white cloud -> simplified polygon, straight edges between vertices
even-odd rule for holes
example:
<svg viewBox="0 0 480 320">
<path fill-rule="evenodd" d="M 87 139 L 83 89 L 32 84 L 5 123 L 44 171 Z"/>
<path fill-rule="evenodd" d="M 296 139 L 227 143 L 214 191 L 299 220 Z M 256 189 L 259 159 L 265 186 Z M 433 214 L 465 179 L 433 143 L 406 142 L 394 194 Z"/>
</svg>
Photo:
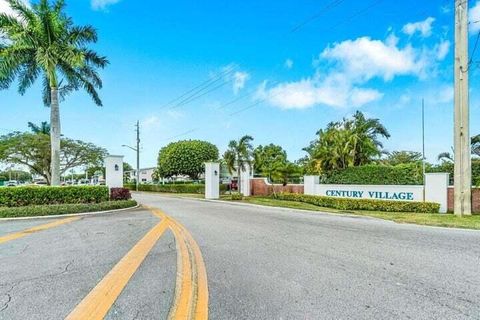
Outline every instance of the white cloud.
<svg viewBox="0 0 480 320">
<path fill-rule="evenodd" d="M 159 126 L 160 125 L 160 121 L 159 117 L 155 116 L 156 115 L 151 115 L 141 121 L 141 124 L 142 128 L 147 129 L 151 129 Z"/>
<path fill-rule="evenodd" d="M 239 91 L 244 88 L 245 85 L 247 80 L 251 77 L 250 76 L 247 72 L 240 71 L 236 71 L 233 75 L 233 90 L 234 94 L 238 94 Z"/>
<path fill-rule="evenodd" d="M 432 29 L 432 25 L 435 20 L 436 19 L 432 17 L 428 17 L 428 18 L 422 21 L 411 23 L 404 25 L 402 31 L 406 34 L 411 36 L 418 32 L 422 37 L 429 37 L 431 34 Z"/>
<path fill-rule="evenodd" d="M 436 71 L 437 61 L 444 59 L 448 52 L 451 44 L 447 41 L 442 41 L 431 47 L 414 48 L 410 43 L 400 47 L 398 38 L 391 34 L 385 41 L 363 37 L 353 40 L 348 40 L 328 46 L 319 56 L 314 65 L 316 71 L 314 75 L 294 82 L 282 83 L 270 88 L 264 83 L 258 90 L 258 99 L 264 99 L 272 105 L 284 109 L 301 109 L 308 108 L 318 105 L 323 105 L 340 108 L 351 107 L 361 107 L 369 103 L 380 100 L 383 96 L 383 92 L 368 87 L 369 80 L 378 79 L 388 82 L 399 76 L 411 76 L 422 79 L 434 75 Z"/>
<path fill-rule="evenodd" d="M 284 63 L 284 67 L 287 69 L 292 69 L 293 67 L 294 62 L 293 61 L 292 59 L 286 59 L 286 61 Z"/>
<path fill-rule="evenodd" d="M 480 1 L 477 1 L 473 7 L 469 9 L 469 23 L 470 21 L 469 29 L 471 33 L 475 33 L 480 31 Z"/>
<path fill-rule="evenodd" d="M 106 9 L 107 6 L 118 3 L 121 0 L 91 0 L 91 5 L 94 10 L 102 10 Z"/>
</svg>

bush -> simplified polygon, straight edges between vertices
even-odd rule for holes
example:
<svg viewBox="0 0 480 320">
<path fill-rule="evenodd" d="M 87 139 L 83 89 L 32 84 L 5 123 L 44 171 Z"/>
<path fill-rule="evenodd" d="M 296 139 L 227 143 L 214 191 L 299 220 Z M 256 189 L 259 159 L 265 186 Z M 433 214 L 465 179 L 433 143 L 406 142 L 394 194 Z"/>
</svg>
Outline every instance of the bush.
<svg viewBox="0 0 480 320">
<path fill-rule="evenodd" d="M 409 164 L 402 164 L 394 166 L 384 165 L 367 165 L 354 167 L 350 167 L 340 171 L 335 171 L 327 175 L 322 182 L 326 184 L 349 184 L 372 185 L 423 185 L 423 176 L 421 163 L 411 163 Z"/>
<path fill-rule="evenodd" d="M 60 187 L 37 187 L 29 186 L 27 187 L 3 188 L 0 189 L 0 206 L 13 207 L 36 205 L 67 204 L 92 203 L 98 203 L 110 200 L 107 186 L 82 186 Z"/>
<path fill-rule="evenodd" d="M 14 207 L 0 207 L 0 218 L 26 217 L 31 216 L 39 216 L 58 215 L 80 213 L 103 211 L 113 210 L 127 208 L 136 206 L 137 202 L 133 200 L 126 201 L 111 201 L 87 204 L 66 204 L 48 205 L 36 206 Z"/>
<path fill-rule="evenodd" d="M 392 201 L 368 199 L 355 199 L 319 196 L 307 195 L 299 194 L 282 193 L 271 196 L 274 198 L 281 200 L 302 202 L 312 204 L 317 206 L 342 210 L 360 210 L 373 211 L 396 212 L 432 213 L 438 213 L 440 208 L 440 204 L 428 202 L 402 201 Z"/>
<path fill-rule="evenodd" d="M 243 194 L 239 193 L 232 193 L 231 196 L 231 200 L 243 200 L 244 198 Z"/>
<path fill-rule="evenodd" d="M 124 200 L 130 200 L 131 198 L 131 194 L 129 189 L 125 188 L 111 188 L 110 193 L 110 199 L 111 201 Z"/>
<path fill-rule="evenodd" d="M 201 194 L 205 194 L 205 184 L 170 184 L 160 185 L 162 184 L 155 185 L 139 184 L 139 191 L 155 192 L 172 193 L 182 193 Z M 229 186 L 221 184 L 220 187 L 220 192 L 225 192 Z M 131 190 L 135 190 L 135 184 L 129 184 L 124 186 Z"/>
</svg>

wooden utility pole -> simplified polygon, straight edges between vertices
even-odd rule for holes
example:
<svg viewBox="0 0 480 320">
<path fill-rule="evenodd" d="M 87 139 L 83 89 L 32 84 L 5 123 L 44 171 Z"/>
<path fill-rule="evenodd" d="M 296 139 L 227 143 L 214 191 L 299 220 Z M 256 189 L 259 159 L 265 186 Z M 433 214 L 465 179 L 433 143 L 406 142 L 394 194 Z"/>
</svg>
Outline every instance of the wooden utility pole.
<svg viewBox="0 0 480 320">
<path fill-rule="evenodd" d="M 471 215 L 471 160 L 469 124 L 469 91 L 468 73 L 469 69 L 468 50 L 468 0 L 455 0 L 455 51 L 454 74 L 455 78 L 454 99 L 454 214 L 460 216 L 467 215 Z"/>
</svg>

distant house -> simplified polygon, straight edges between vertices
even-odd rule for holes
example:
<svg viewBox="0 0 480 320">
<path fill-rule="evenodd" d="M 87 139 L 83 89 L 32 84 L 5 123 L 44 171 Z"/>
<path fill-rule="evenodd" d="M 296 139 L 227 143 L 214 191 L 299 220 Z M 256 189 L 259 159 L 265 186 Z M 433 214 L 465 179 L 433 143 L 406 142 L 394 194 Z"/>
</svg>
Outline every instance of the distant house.
<svg viewBox="0 0 480 320">
<path fill-rule="evenodd" d="M 151 183 L 154 181 L 153 177 L 154 173 L 157 168 L 155 167 L 151 167 L 149 168 L 141 168 L 139 171 L 139 179 L 140 183 Z M 130 181 L 134 181 L 136 178 L 136 170 L 133 170 L 125 172 L 126 179 Z"/>
</svg>

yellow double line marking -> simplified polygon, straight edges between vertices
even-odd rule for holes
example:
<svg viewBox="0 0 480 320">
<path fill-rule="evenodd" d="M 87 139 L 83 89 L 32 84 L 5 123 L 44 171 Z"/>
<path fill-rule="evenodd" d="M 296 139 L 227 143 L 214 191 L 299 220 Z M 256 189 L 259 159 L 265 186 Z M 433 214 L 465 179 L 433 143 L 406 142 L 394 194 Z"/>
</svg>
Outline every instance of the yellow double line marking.
<svg viewBox="0 0 480 320">
<path fill-rule="evenodd" d="M 75 221 L 81 219 L 78 217 L 75 217 L 71 218 L 62 219 L 49 223 L 40 225 L 27 229 L 0 237 L 0 244 L 13 240 L 24 237 L 31 234 L 41 231 L 56 227 L 67 223 Z"/>
<path fill-rule="evenodd" d="M 180 224 L 157 209 L 151 208 L 152 212 L 162 221 L 149 231 L 117 264 L 77 306 L 65 319 L 103 319 L 106 315 L 131 278 L 148 254 L 167 228 L 171 229 L 175 237 L 177 248 L 177 276 L 174 302 L 170 311 L 169 319 L 187 319 L 204 320 L 208 319 L 208 288 L 206 270 L 200 250 L 190 233 Z"/>
</svg>

